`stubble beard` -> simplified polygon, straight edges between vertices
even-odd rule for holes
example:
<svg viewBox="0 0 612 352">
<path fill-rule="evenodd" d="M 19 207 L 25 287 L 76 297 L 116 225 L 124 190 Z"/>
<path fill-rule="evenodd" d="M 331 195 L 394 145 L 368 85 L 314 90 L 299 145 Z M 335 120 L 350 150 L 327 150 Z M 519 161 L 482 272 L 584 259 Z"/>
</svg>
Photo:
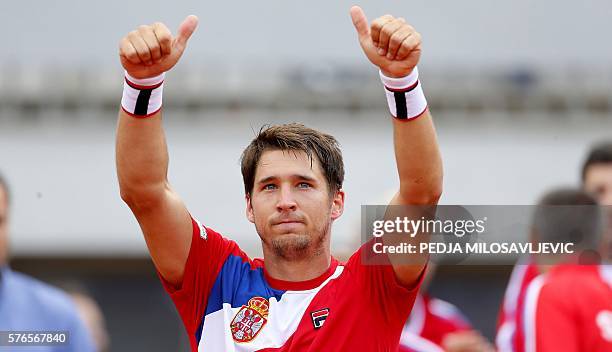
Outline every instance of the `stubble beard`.
<svg viewBox="0 0 612 352">
<path fill-rule="evenodd" d="M 309 258 L 320 254 L 323 250 L 324 243 L 329 233 L 331 223 L 327 223 L 320 228 L 315 229 L 315 236 L 305 233 L 297 234 L 293 233 L 289 234 L 284 234 L 271 240 L 271 247 L 275 255 L 287 261 L 294 261 Z"/>
</svg>

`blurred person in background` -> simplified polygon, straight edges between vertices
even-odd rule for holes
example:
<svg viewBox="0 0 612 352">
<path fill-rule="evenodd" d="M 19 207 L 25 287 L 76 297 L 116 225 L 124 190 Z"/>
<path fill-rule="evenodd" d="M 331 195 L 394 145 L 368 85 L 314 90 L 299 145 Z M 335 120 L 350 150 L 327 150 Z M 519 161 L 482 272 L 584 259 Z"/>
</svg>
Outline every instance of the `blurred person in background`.
<svg viewBox="0 0 612 352">
<path fill-rule="evenodd" d="M 78 312 L 93 339 L 97 352 L 106 352 L 110 351 L 110 339 L 106 324 L 106 320 L 102 311 L 98 303 L 86 289 L 79 282 L 72 282 L 63 283 L 59 286 L 70 295 L 74 302 Z"/>
<path fill-rule="evenodd" d="M 612 352 L 612 273 L 609 265 L 601 265 L 598 256 L 590 252 L 601 244 L 605 221 L 605 215 L 595 199 L 583 190 L 573 189 L 559 189 L 546 194 L 539 203 L 534 220 L 534 234 L 541 242 L 562 243 L 574 243 L 575 254 L 538 255 L 536 259 L 539 267 L 547 267 L 544 274 L 540 275 L 529 284 L 525 297 L 523 324 L 525 340 L 524 347 L 526 352 Z"/>
<path fill-rule="evenodd" d="M 604 261 L 612 264 L 612 141 L 607 141 L 595 145 L 590 151 L 584 163 L 582 170 L 582 181 L 584 189 L 592 195 L 593 195 L 600 205 L 604 206 L 604 210 L 606 215 L 606 227 L 604 233 L 601 252 L 604 257 Z"/>
<path fill-rule="evenodd" d="M 106 326 L 106 322 L 99 306 L 95 300 L 89 295 L 83 292 L 68 292 L 74 301 L 76 305 L 79 315 L 85 324 L 89 332 L 92 337 L 97 351 L 100 352 L 106 352 L 110 351 L 110 341 L 108 332 Z"/>
<path fill-rule="evenodd" d="M 597 144 L 592 148 L 584 162 L 582 170 L 582 183 L 585 190 L 594 196 L 600 205 L 612 206 L 612 141 Z"/>
<path fill-rule="evenodd" d="M 28 347 L 19 346 L 7 347 L 0 347 L 0 351 L 7 350 L 51 352 L 82 352 L 95 351 L 92 339 L 83 322 L 80 318 L 74 302 L 68 295 L 60 290 L 28 276 L 11 270 L 8 262 L 9 220 L 11 199 L 8 185 L 4 178 L 0 175 L 0 331 L 7 332 L 35 331 L 40 332 L 61 332 L 65 331 L 69 333 L 67 345 Z"/>
<path fill-rule="evenodd" d="M 240 350 L 323 351 L 358 350 L 362 351 L 397 350 L 402 327 L 409 313 L 422 278 L 426 260 L 408 265 L 398 264 L 386 255 L 387 265 L 364 265 L 358 250 L 345 264 L 339 264 L 330 254 L 331 223 L 342 215 L 344 204 L 342 156 L 335 138 L 299 124 L 274 126 L 261 130 L 243 153 L 242 162 L 247 217 L 261 239 L 264 258 L 252 260 L 235 243 L 194 219 L 167 180 L 168 154 L 162 126 L 161 97 L 164 74 L 176 64 L 197 24 L 197 18 L 190 16 L 181 25 L 175 39 L 162 23 L 141 27 L 121 40 L 120 59 L 127 72 L 117 134 L 117 168 L 121 194 L 139 222 L 154 263 L 183 320 L 193 350 L 235 351 Z M 442 166 L 434 127 L 418 80 L 416 67 L 421 51 L 420 35 L 402 19 L 388 15 L 378 18 L 370 26 L 361 8 L 352 7 L 351 14 L 363 51 L 371 62 L 379 67 L 393 117 L 394 142 L 400 187 L 391 204 L 436 205 L 442 185 Z M 223 177 L 224 171 L 207 164 L 208 171 Z"/>
<path fill-rule="evenodd" d="M 466 317 L 455 305 L 440 299 L 430 296 L 427 292 L 430 283 L 435 275 L 437 265 L 430 261 L 427 267 L 421 290 L 417 296 L 411 313 L 403 329 L 398 352 L 493 352 L 494 348 L 478 331 L 474 330 Z"/>
<path fill-rule="evenodd" d="M 501 352 L 525 352 L 524 344 L 525 340 L 523 326 L 523 316 L 526 290 L 530 283 L 539 275 L 545 272 L 548 266 L 539 267 L 531 257 L 522 257 L 513 270 L 506 291 L 498 322 L 496 341 L 497 348 Z M 608 141 L 593 145 L 586 157 L 581 170 L 582 188 L 592 195 L 604 209 L 607 215 L 606 228 L 602 238 L 600 252 L 606 262 L 612 262 L 612 142 Z M 537 239 L 531 233 L 531 242 L 537 243 Z"/>
<path fill-rule="evenodd" d="M 513 269 L 504 296 L 498 319 L 496 339 L 496 346 L 499 352 L 524 352 L 523 315 L 526 292 L 529 285 L 541 272 L 533 257 L 529 256 L 522 256 Z M 537 240 L 530 232 L 530 242 L 536 244 Z"/>
</svg>

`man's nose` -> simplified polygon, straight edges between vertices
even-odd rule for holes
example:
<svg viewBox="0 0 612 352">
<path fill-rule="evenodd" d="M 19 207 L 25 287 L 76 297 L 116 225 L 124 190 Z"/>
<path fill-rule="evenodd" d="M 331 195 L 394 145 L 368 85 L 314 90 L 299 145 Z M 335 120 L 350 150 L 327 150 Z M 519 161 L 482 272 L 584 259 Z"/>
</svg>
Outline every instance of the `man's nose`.
<svg viewBox="0 0 612 352">
<path fill-rule="evenodd" d="M 290 187 L 282 186 L 279 193 L 279 197 L 277 205 L 277 209 L 280 211 L 293 211 L 297 209 L 297 204 L 294 197 L 293 193 Z"/>
</svg>

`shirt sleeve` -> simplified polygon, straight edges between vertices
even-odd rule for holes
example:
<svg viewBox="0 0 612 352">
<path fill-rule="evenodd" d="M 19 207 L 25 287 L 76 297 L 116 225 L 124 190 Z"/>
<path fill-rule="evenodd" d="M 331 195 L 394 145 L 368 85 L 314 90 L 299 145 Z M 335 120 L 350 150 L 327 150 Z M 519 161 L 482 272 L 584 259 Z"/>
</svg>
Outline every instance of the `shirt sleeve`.
<svg viewBox="0 0 612 352">
<path fill-rule="evenodd" d="M 472 330 L 471 324 L 459 309 L 450 303 L 439 299 L 431 298 L 426 303 L 426 309 L 427 315 L 421 336 L 440 345 L 448 334 Z"/>
<path fill-rule="evenodd" d="M 425 267 L 413 287 L 407 288 L 400 284 L 396 277 L 394 270 L 386 255 L 373 254 L 371 250 L 372 246 L 371 242 L 365 242 L 351 257 L 345 266 L 353 275 L 359 286 L 372 302 L 377 302 L 380 306 L 380 310 L 384 312 L 389 321 L 400 321 L 404 323 L 413 305 L 424 276 Z M 372 261 L 363 258 L 372 255 L 377 255 L 382 257 L 375 259 L 376 264 L 368 264 Z"/>
<path fill-rule="evenodd" d="M 179 287 L 175 287 L 164 279 L 158 272 L 161 282 L 173 301 L 178 311 L 190 337 L 195 334 L 204 316 L 210 292 L 223 264 L 231 252 L 239 249 L 236 243 L 225 238 L 213 230 L 203 225 L 198 221 L 192 218 L 193 229 L 191 246 L 185 266 L 183 281 Z"/>
</svg>

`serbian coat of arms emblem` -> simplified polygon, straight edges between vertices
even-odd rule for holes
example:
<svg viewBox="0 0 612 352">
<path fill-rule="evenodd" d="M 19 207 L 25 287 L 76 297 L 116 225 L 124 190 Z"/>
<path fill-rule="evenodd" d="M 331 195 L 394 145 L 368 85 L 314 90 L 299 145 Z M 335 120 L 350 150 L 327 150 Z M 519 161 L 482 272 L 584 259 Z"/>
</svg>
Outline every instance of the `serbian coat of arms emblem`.
<svg viewBox="0 0 612 352">
<path fill-rule="evenodd" d="M 266 324 L 268 315 L 269 303 L 267 299 L 260 297 L 253 297 L 248 301 L 247 305 L 243 305 L 231 321 L 230 327 L 234 341 L 242 343 L 252 341 Z"/>
</svg>

